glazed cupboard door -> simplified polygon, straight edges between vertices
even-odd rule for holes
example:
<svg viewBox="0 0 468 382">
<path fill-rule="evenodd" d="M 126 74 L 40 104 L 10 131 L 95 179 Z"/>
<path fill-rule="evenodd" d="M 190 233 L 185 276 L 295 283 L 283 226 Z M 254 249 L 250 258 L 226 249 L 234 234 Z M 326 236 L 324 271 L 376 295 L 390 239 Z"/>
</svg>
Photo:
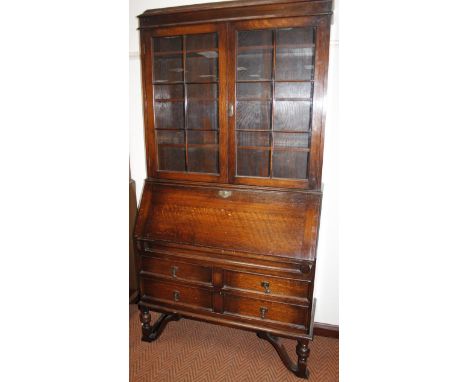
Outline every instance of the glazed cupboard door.
<svg viewBox="0 0 468 382">
<path fill-rule="evenodd" d="M 225 44 L 226 38 L 225 25 L 205 24 L 204 25 L 162 28 L 142 32 L 142 67 L 146 114 L 145 128 L 147 151 L 148 176 L 158 178 L 216 182 L 227 180 L 227 136 L 226 95 L 226 55 Z"/>
<path fill-rule="evenodd" d="M 230 143 L 229 172 L 230 181 L 238 184 L 298 188 L 320 188 L 321 157 L 322 147 L 321 106 L 324 71 L 317 63 L 319 59 L 328 59 L 328 50 L 319 52 L 319 40 L 328 38 L 328 26 L 321 26 L 321 18 L 305 17 L 245 21 L 230 24 L 229 41 L 230 53 L 228 66 L 229 74 L 229 102 L 228 106 Z"/>
</svg>

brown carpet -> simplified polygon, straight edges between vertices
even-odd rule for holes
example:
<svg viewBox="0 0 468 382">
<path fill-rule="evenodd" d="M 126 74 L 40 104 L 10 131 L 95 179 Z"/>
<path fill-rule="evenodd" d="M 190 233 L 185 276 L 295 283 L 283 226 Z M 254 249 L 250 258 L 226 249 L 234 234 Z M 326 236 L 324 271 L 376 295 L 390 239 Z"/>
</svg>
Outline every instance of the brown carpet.
<svg viewBox="0 0 468 382">
<path fill-rule="evenodd" d="M 274 349 L 269 343 L 258 338 L 255 333 L 191 320 L 183 319 L 177 322 L 170 322 L 159 339 L 151 343 L 142 342 L 140 324 L 136 305 L 130 305 L 130 382 L 163 382 L 167 381 L 208 382 L 276 381 L 280 382 L 293 381 L 305 381 L 296 377 L 285 368 Z M 308 361 L 310 373 L 309 381 L 318 382 L 338 382 L 338 340 L 330 338 L 316 336 L 310 344 L 311 351 Z M 296 360 L 295 347 L 296 341 L 282 339 L 291 357 Z M 152 312 L 152 323 L 157 318 L 157 314 Z"/>
</svg>

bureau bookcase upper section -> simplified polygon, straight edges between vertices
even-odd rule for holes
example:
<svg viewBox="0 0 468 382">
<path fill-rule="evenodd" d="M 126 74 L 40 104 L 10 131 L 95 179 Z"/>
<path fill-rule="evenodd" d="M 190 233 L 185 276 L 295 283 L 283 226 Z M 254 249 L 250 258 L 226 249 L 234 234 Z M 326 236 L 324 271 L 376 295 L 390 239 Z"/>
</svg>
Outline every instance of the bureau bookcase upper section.
<svg viewBox="0 0 468 382">
<path fill-rule="evenodd" d="M 224 183 L 285 188 L 320 189 L 325 115 L 324 102 L 326 90 L 331 10 L 331 1 L 253 1 L 249 0 L 150 10 L 140 16 L 140 26 L 147 171 L 149 178 Z"/>
</svg>

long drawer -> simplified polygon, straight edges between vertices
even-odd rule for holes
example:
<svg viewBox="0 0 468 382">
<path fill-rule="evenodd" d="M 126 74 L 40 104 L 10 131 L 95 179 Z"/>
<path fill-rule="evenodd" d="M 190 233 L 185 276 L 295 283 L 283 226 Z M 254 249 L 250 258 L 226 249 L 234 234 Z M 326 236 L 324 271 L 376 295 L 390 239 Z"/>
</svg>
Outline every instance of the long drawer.
<svg viewBox="0 0 468 382">
<path fill-rule="evenodd" d="M 188 263 L 180 261 L 176 258 L 172 259 L 158 258 L 146 256 L 141 256 L 141 271 L 153 274 L 155 275 L 168 277 L 177 280 L 184 280 L 197 282 L 211 284 L 212 280 L 212 271 L 211 267 Z"/>
<path fill-rule="evenodd" d="M 305 330 L 308 322 L 308 307 L 276 302 L 233 295 L 225 293 L 223 301 L 224 313 L 245 318 L 251 318 L 256 319 L 265 323 L 272 322 L 289 326 L 295 326 Z"/>
<path fill-rule="evenodd" d="M 263 274 L 247 273 L 238 271 L 226 270 L 224 272 L 224 286 L 228 288 L 250 291 L 259 293 L 267 297 L 272 295 L 275 296 L 284 296 L 306 300 L 308 296 L 310 283 L 305 281 L 282 278 Z"/>
<path fill-rule="evenodd" d="M 146 278 L 142 278 L 140 282 L 142 300 L 148 299 L 153 300 L 160 301 L 166 304 L 177 306 L 189 306 L 193 308 L 212 310 L 212 293 L 210 290 L 199 287 L 186 285 L 179 283 L 174 283 Z"/>
</svg>

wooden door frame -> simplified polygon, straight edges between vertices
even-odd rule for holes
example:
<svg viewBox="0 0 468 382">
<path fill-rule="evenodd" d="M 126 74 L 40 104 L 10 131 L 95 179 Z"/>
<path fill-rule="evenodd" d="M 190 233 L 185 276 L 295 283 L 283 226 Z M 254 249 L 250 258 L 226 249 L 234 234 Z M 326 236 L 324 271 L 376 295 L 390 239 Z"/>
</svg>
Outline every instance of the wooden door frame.
<svg viewBox="0 0 468 382">
<path fill-rule="evenodd" d="M 328 58 L 328 45 L 330 29 L 330 15 L 315 16 L 280 18 L 241 21 L 229 23 L 227 32 L 228 46 L 230 54 L 227 67 L 228 91 L 228 105 L 232 105 L 234 111 L 233 116 L 228 118 L 229 136 L 229 182 L 235 184 L 305 189 L 308 188 L 317 190 L 321 189 L 321 178 L 323 150 L 323 133 L 325 121 L 324 108 Z M 313 89 L 312 110 L 311 114 L 312 124 L 308 169 L 308 179 L 300 180 L 238 176 L 236 174 L 237 159 L 235 126 L 236 122 L 236 60 L 237 56 L 236 37 L 236 32 L 240 30 L 270 29 L 285 27 L 304 27 L 313 26 L 315 31 L 315 63 Z"/>
<path fill-rule="evenodd" d="M 226 65 L 227 61 L 226 28 L 225 23 L 204 23 L 195 25 L 156 28 L 141 30 L 140 39 L 141 64 L 144 116 L 147 172 L 148 178 L 197 181 L 206 182 L 228 182 L 228 165 L 227 102 L 227 93 Z M 213 33 L 218 32 L 218 136 L 219 175 L 190 172 L 158 171 L 158 148 L 156 143 L 154 113 L 154 104 L 152 63 L 152 38 L 163 36 Z"/>
</svg>

